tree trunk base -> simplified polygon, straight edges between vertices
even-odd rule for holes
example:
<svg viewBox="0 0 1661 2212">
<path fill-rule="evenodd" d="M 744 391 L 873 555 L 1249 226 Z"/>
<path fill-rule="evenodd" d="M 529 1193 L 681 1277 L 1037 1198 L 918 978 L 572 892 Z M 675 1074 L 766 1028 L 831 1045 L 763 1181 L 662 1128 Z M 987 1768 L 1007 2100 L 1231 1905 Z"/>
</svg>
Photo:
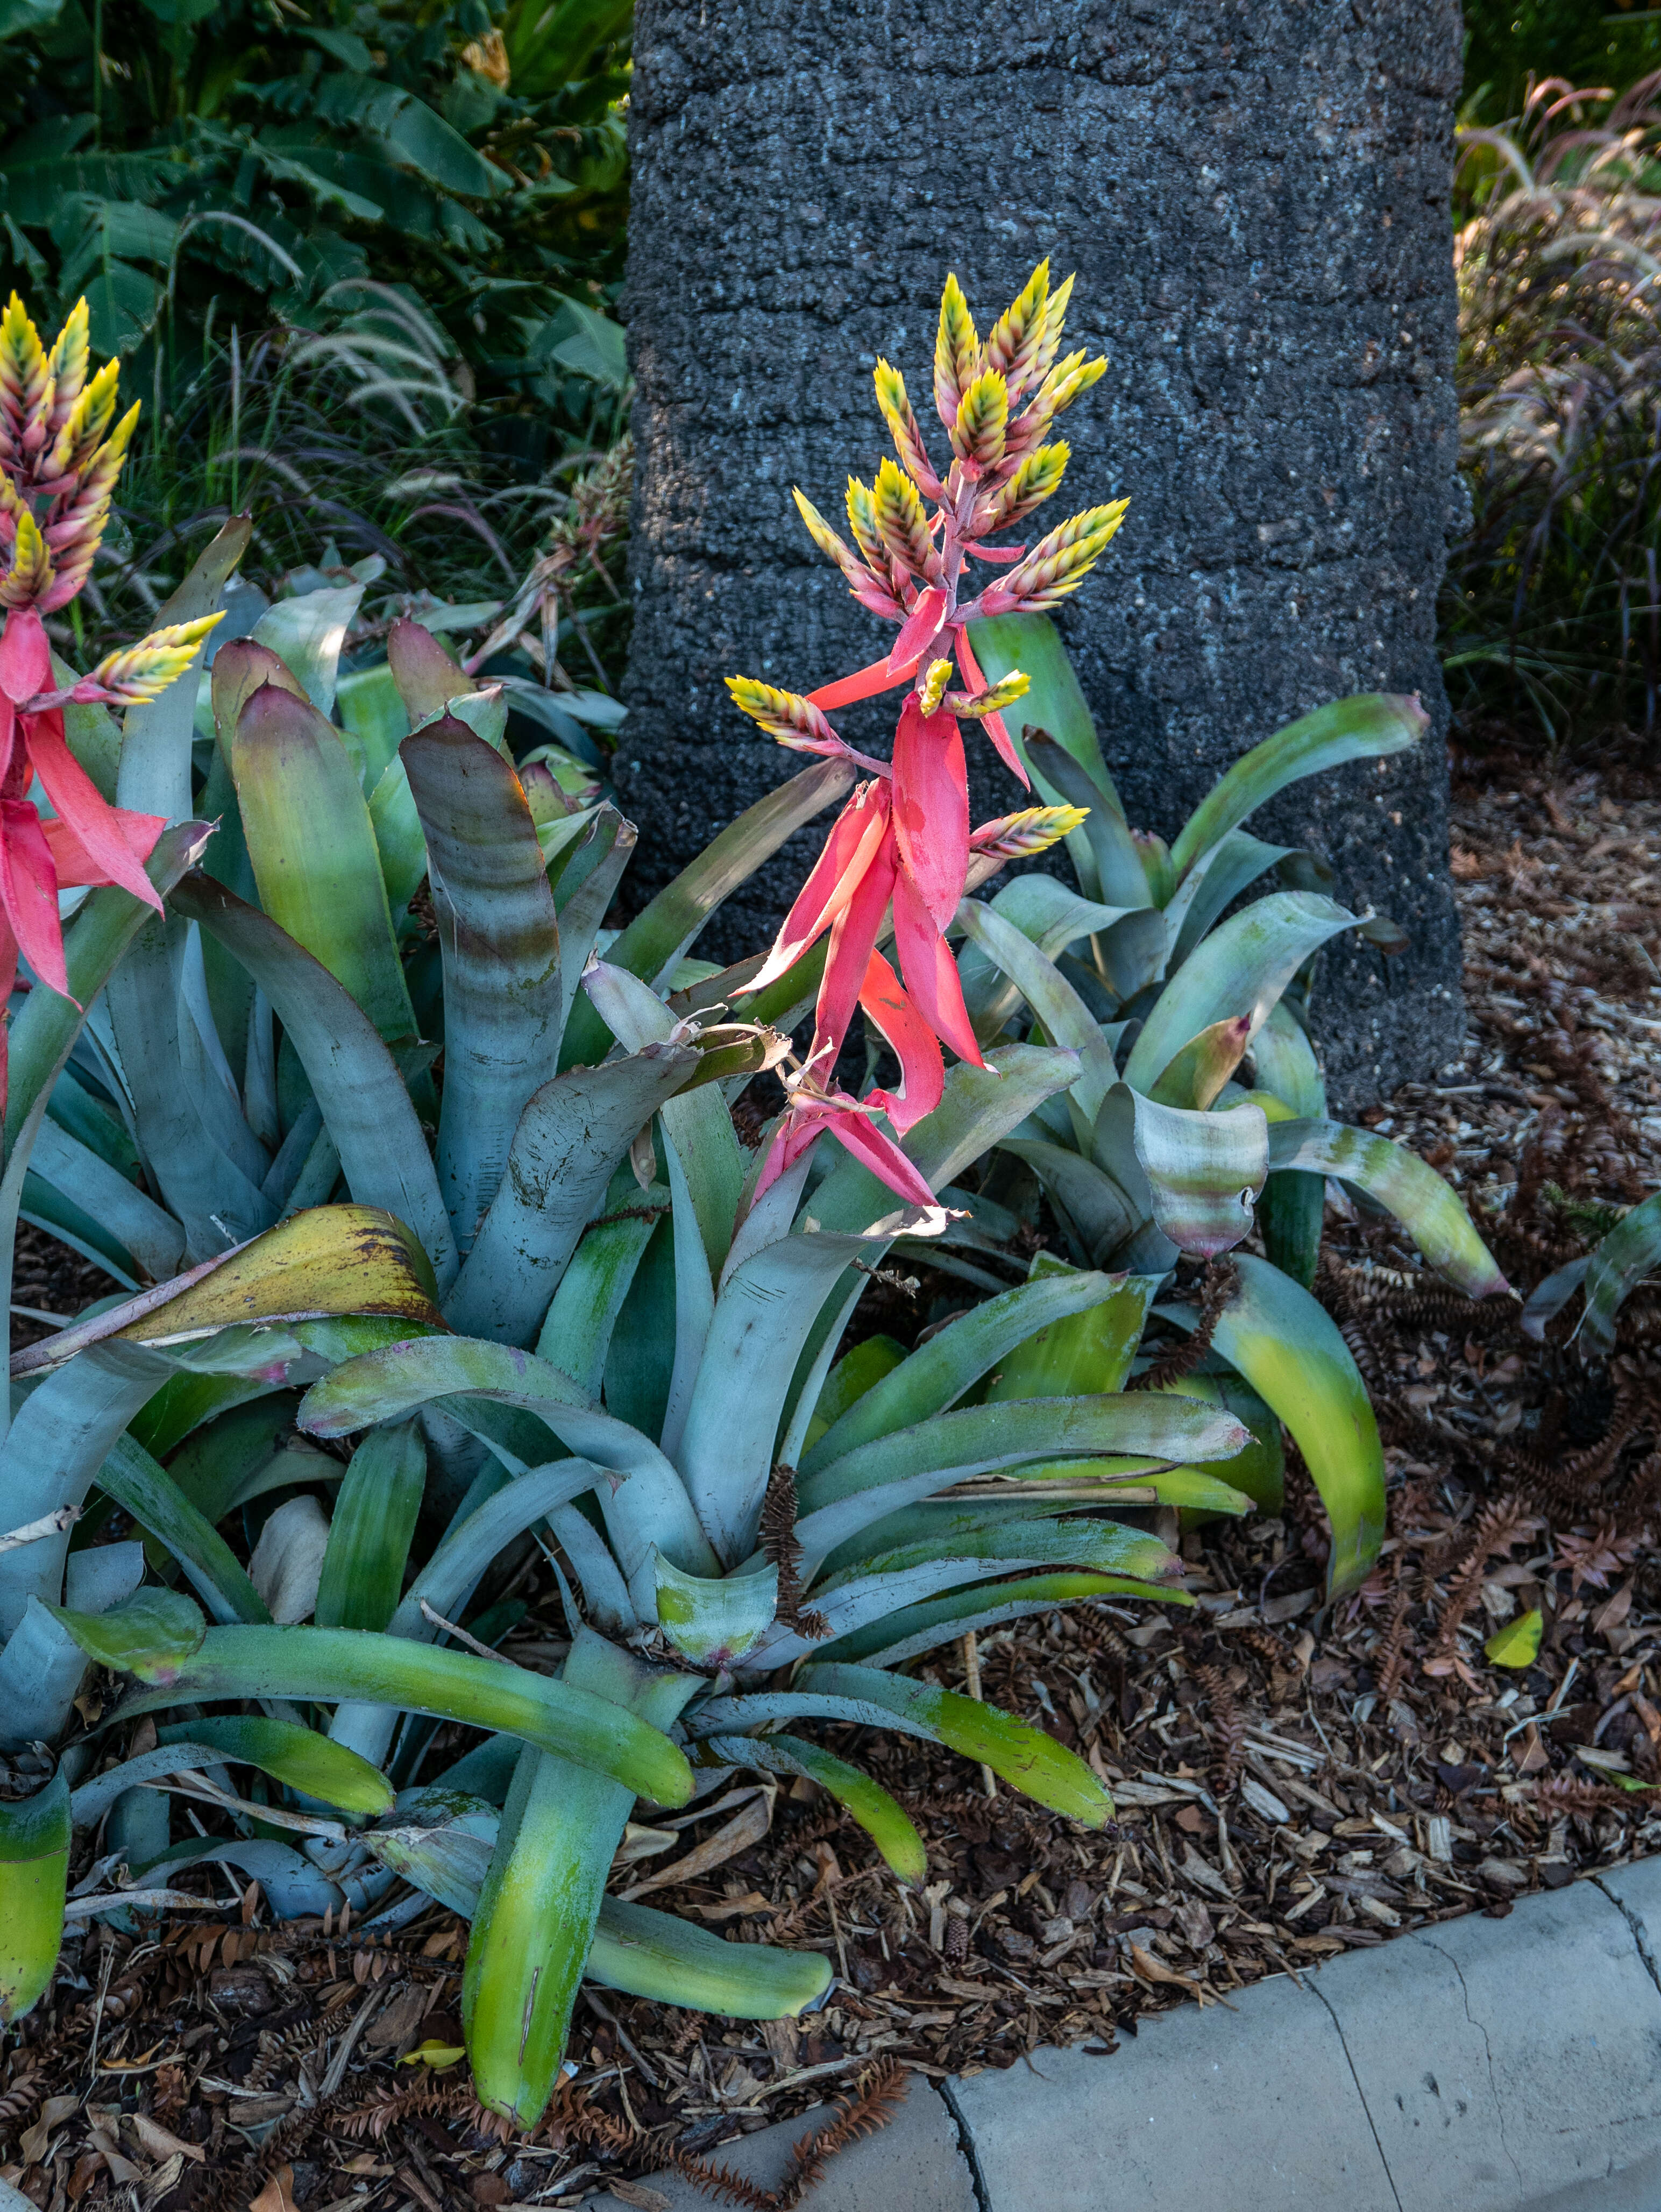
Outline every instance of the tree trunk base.
<svg viewBox="0 0 1661 2212">
<path fill-rule="evenodd" d="M 1411 939 L 1395 958 L 1343 941 L 1325 957 L 1314 1012 L 1334 1106 L 1346 1110 L 1448 1063 L 1463 1039 L 1458 928 L 1446 874 L 1446 707 L 1435 649 L 1435 606 L 1458 493 L 1449 185 L 1460 31 L 1452 0 L 1033 0 L 1016 15 L 980 16 L 931 0 L 899 12 L 875 0 L 638 0 L 632 120 L 634 165 L 627 305 L 639 468 L 632 562 L 637 616 L 617 782 L 641 834 L 636 895 L 657 887 L 735 813 L 797 765 L 732 709 L 719 679 L 738 672 L 803 691 L 878 656 L 891 634 L 858 608 L 800 528 L 791 484 L 834 518 L 848 471 L 869 477 L 885 447 L 870 379 L 879 354 L 903 368 L 924 422 L 935 307 L 947 269 L 955 269 L 984 331 L 1044 255 L 1077 276 L 1067 342 L 1107 352 L 1108 374 L 1061 426 L 1075 454 L 1058 514 L 1128 494 L 1125 526 L 1061 620 L 1132 823 L 1170 835 L 1234 757 L 1308 708 L 1354 691 L 1418 691 L 1433 720 L 1420 751 L 1296 787 L 1252 823 L 1258 835 L 1324 852 L 1345 902 L 1390 914 Z M 705 950 L 730 958 L 765 944 L 819 844 L 818 830 L 797 838 L 721 916 Z M 978 739 L 971 773 L 978 819 L 1017 805 L 1015 787 Z M 886 753 L 892 702 L 840 718 L 851 739 Z"/>
</svg>

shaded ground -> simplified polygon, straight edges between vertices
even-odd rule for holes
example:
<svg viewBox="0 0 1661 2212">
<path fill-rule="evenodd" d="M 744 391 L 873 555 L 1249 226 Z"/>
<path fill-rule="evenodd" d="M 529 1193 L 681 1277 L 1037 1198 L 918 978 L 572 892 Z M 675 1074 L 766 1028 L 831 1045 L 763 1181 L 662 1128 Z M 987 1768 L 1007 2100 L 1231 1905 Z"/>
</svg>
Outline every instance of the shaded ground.
<svg viewBox="0 0 1661 2212">
<path fill-rule="evenodd" d="M 0 2100 L 0 2169 L 46 2212 L 132 2200 L 137 2212 L 216 2212 L 261 2198 L 260 2212 L 430 2212 L 522 2201 L 557 2205 L 865 2084 L 882 2104 L 891 2061 L 926 2070 L 1008 2065 L 1039 2042 L 1085 2040 L 1106 2055 L 1143 2012 L 1286 1971 L 1472 1909 L 1503 1915 L 1518 1895 L 1661 1846 L 1661 1580 L 1647 1540 L 1661 1469 L 1656 1293 L 1632 1300 L 1609 1366 L 1585 1368 L 1562 1344 L 1573 1310 L 1531 1344 L 1508 1301 L 1473 1307 L 1429 1283 L 1390 1224 L 1334 1220 L 1320 1290 L 1373 1384 L 1390 1463 L 1390 1534 L 1373 1580 L 1329 1619 L 1318 1613 L 1325 1534 L 1314 1492 L 1294 1468 L 1286 1512 L 1187 1536 L 1194 1610 L 1092 1607 L 985 1636 L 978 1650 L 985 1695 L 1072 1743 L 1112 1785 L 1118 1818 L 1096 1833 L 1044 1814 L 927 1746 L 844 1731 L 845 1742 L 909 1807 L 930 1844 L 930 1885 L 906 1893 L 833 1805 L 803 1783 L 784 1795 L 744 1784 L 633 1843 L 615 1883 L 745 1940 L 821 1947 L 839 1963 L 831 2002 L 801 2025 L 726 2023 L 600 1993 L 587 1997 L 571 2045 L 578 2071 L 530 2142 L 503 2142 L 470 2099 L 464 2068 L 397 2064 L 420 2043 L 458 2043 L 464 1926 L 437 1909 L 389 1940 L 268 1919 L 256 1893 L 233 1899 L 226 1873 L 191 1873 L 227 1904 L 133 1939 L 100 1926 L 67 1946 L 63 1978 L 10 2051 Z M 1661 805 L 1638 783 L 1517 771 L 1458 789 L 1454 865 L 1467 933 L 1469 1063 L 1440 1086 L 1403 1091 L 1372 1118 L 1459 1182 L 1512 1280 L 1526 1291 L 1661 1178 Z M 1482 1644 L 1509 1616 L 1538 1605 L 1547 1623 L 1537 1662 L 1520 1673 L 1489 1664 Z M 19 1302 L 67 1312 L 92 1293 L 87 1282 L 54 1279 L 40 1244 Z M 536 1592 L 507 1654 L 545 1664 L 556 1632 Z M 962 1687 L 964 1655 L 950 1650 L 932 1671 Z"/>
</svg>

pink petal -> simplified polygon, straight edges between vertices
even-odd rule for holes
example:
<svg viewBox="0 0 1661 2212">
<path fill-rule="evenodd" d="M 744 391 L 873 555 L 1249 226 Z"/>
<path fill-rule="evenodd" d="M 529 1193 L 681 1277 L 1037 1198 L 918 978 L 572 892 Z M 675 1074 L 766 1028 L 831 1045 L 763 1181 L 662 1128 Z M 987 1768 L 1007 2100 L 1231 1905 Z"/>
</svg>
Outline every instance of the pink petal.
<svg viewBox="0 0 1661 2212">
<path fill-rule="evenodd" d="M 834 823 L 820 857 L 780 929 L 764 966 L 747 988 L 757 990 L 783 975 L 834 921 L 847 903 L 877 853 L 889 828 L 889 801 L 886 785 L 869 784 L 858 788 Z"/>
<path fill-rule="evenodd" d="M 972 609 L 967 611 L 974 618 L 992 618 L 1020 608 L 1023 602 L 1021 593 L 1010 592 L 1003 584 L 989 583 L 978 596 Z"/>
<path fill-rule="evenodd" d="M 957 970 L 947 945 L 904 867 L 896 875 L 893 902 L 896 941 L 906 990 L 931 1030 L 966 1060 L 979 1066 L 985 1064 L 963 1001 Z"/>
<path fill-rule="evenodd" d="M 113 881 L 64 819 L 42 819 L 41 828 L 52 857 L 60 890 L 80 885 L 103 886 Z M 134 859 L 147 858 L 165 825 L 164 818 L 115 808 L 112 811 Z"/>
<path fill-rule="evenodd" d="M 15 985 L 18 963 L 18 948 L 9 926 L 0 917 L 0 1120 L 3 1120 L 8 1097 L 9 1062 L 9 1022 L 4 1017 L 5 1006 Z"/>
<path fill-rule="evenodd" d="M 1029 780 L 1011 738 L 1001 713 L 992 713 L 980 718 L 981 726 L 991 741 L 1005 764 L 1027 789 L 1030 789 Z"/>
<path fill-rule="evenodd" d="M 935 1109 L 943 1095 L 943 1064 L 938 1042 L 905 993 L 895 973 L 880 952 L 872 951 L 859 1000 L 869 1020 L 875 1024 L 900 1062 L 902 1080 L 899 1091 L 873 1090 L 864 1103 L 882 1107 L 900 1135 Z"/>
<path fill-rule="evenodd" d="M 905 702 L 894 746 L 893 801 L 894 825 L 903 862 L 938 928 L 944 929 L 951 921 L 963 894 L 969 851 L 968 793 L 961 731 L 955 717 L 944 710 L 925 718 L 914 695 Z"/>
<path fill-rule="evenodd" d="M 821 1133 L 822 1123 L 815 1118 L 810 1120 L 803 1109 L 793 1106 L 788 1109 L 768 1140 L 767 1153 L 751 1197 L 751 1206 L 785 1172 Z"/>
<path fill-rule="evenodd" d="M 882 660 L 806 695 L 809 702 L 822 709 L 832 710 L 906 684 L 916 672 L 916 658 L 906 666 L 895 668 L 890 660 Z"/>
<path fill-rule="evenodd" d="M 854 1110 L 836 1113 L 824 1123 L 831 1135 L 900 1198 L 920 1207 L 931 1208 L 937 1203 L 930 1186 L 897 1144 L 861 1112 Z"/>
<path fill-rule="evenodd" d="M 22 955 L 42 982 L 65 997 L 70 996 L 58 906 L 58 886 L 53 861 L 34 805 L 24 800 L 0 800 L 0 902 Z"/>
<path fill-rule="evenodd" d="M 1004 762 L 1025 788 L 1031 789 L 1029 778 L 1011 739 L 1001 713 L 982 717 L 982 726 Z M 954 630 L 954 641 L 959 668 L 971 696 L 985 690 L 987 687 L 968 637 L 967 625 L 957 625 Z"/>
<path fill-rule="evenodd" d="M 117 884 L 161 912 L 163 904 L 142 866 L 166 825 L 165 818 L 111 808 L 67 747 L 61 710 L 24 717 L 24 734 L 33 763 L 52 807 L 93 872 L 59 876 L 59 883 Z M 58 841 L 47 839 L 56 853 Z"/>
<path fill-rule="evenodd" d="M 18 743 L 18 717 L 13 702 L 0 694 L 0 796 L 22 797 L 32 777 L 26 750 Z"/>
<path fill-rule="evenodd" d="M 932 586 L 920 593 L 892 649 L 888 664 L 890 672 L 897 672 L 902 663 L 916 667 L 925 648 L 938 634 L 946 606 L 946 594 L 942 588 Z"/>
<path fill-rule="evenodd" d="M 892 838 L 886 840 L 833 928 L 828 956 L 817 1002 L 812 1056 L 822 1079 L 827 1079 L 860 997 L 882 921 L 894 890 L 897 865 Z"/>
<path fill-rule="evenodd" d="M 967 555 L 987 564 L 1003 565 L 1012 563 L 1022 556 L 1028 550 L 1025 544 L 1003 548 L 992 548 L 966 541 L 962 549 Z"/>
<path fill-rule="evenodd" d="M 48 688 L 51 683 L 50 648 L 39 613 L 33 606 L 13 608 L 7 617 L 3 635 L 0 635 L 0 692 L 14 702 L 21 702 Z"/>
</svg>

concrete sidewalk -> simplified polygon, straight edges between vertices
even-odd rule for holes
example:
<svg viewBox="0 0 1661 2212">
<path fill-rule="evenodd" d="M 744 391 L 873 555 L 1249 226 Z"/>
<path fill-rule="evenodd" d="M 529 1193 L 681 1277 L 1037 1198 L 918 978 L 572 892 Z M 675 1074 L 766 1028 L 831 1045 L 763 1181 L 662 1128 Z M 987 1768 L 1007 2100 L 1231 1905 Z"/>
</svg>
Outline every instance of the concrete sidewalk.
<svg viewBox="0 0 1661 2212">
<path fill-rule="evenodd" d="M 834 2159 L 805 2212 L 1185 2212 L 1221 2202 L 1240 2212 L 1661 2212 L 1661 1859 L 1523 1900 L 1501 1921 L 1475 1915 L 1336 1959 L 1319 1971 L 1258 1983 L 1224 2007 L 1184 2008 L 1152 2018 L 1111 2057 L 1077 2050 L 1038 2051 L 1029 2063 L 935 2084 L 917 2075 L 898 2119 Z M 764 2186 L 771 2185 L 810 2120 L 798 2120 L 722 2148 L 717 2160 Z M 673 2175 L 652 2181 L 676 2212 L 709 2208 L 710 2197 Z M 602 2193 L 592 2212 L 626 2212 L 621 2200 Z"/>
</svg>

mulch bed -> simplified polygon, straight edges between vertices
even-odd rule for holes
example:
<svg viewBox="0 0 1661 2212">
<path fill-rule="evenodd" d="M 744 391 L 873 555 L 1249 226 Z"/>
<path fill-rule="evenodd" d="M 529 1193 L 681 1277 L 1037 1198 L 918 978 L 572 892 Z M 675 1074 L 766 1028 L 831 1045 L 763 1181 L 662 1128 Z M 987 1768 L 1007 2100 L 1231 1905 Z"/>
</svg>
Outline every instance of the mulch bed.
<svg viewBox="0 0 1661 2212">
<path fill-rule="evenodd" d="M 813 2162 L 781 2193 L 722 2186 L 707 2163 L 722 2142 L 846 2093 L 843 2134 L 880 2123 L 908 2068 L 931 2073 L 1007 2066 L 1044 2042 L 1081 2042 L 1106 2057 L 1143 2014 L 1191 1998 L 1226 2002 L 1242 1985 L 1474 1910 L 1503 1917 L 1519 1897 L 1661 1849 L 1661 1579 L 1649 1540 L 1661 1479 L 1661 1302 L 1648 1290 L 1629 1302 L 1609 1365 L 1585 1367 L 1565 1343 L 1573 1310 L 1531 1343 L 1509 1300 L 1474 1307 L 1428 1279 L 1391 1224 L 1331 1216 L 1319 1291 L 1373 1387 L 1390 1469 L 1389 1533 L 1379 1570 L 1358 1596 L 1320 1612 L 1325 1528 L 1312 1485 L 1294 1462 L 1285 1511 L 1185 1536 L 1195 1608 L 1088 1606 L 983 1636 L 977 1654 L 985 1696 L 1072 1744 L 1114 1789 L 1117 1819 L 1100 1832 L 1050 1816 L 947 1753 L 858 1730 L 827 1733 L 907 1805 L 929 1843 L 929 1885 L 904 1892 L 852 1826 L 813 1787 L 734 1789 L 658 1835 L 636 1834 L 617 1883 L 740 1939 L 824 1948 L 840 1969 L 829 2004 L 802 2023 L 722 2022 L 600 1992 L 585 1993 L 569 2054 L 578 2069 L 531 2137 L 509 2141 L 470 2099 L 464 2069 L 397 2064 L 420 2041 L 457 2042 L 464 1927 L 439 1908 L 388 1938 L 301 1922 L 272 1927 L 254 1889 L 212 1914 L 132 1939 L 100 1926 L 69 1942 L 58 1987 L 20 2032 L 0 2088 L 0 2168 L 45 2212 L 134 2198 L 140 2212 L 437 2211 L 518 2202 L 575 2205 L 588 2191 L 676 2162 L 733 2202 L 794 2203 Z M 1364 1117 L 1421 1151 L 1460 1186 L 1512 1280 L 1525 1291 L 1661 1181 L 1661 807 L 1652 779 L 1491 763 L 1457 781 L 1453 866 L 1467 933 L 1468 1062 Z M 1540 1606 L 1547 1623 L 1537 1662 L 1519 1673 L 1488 1662 L 1483 1643 L 1515 1611 Z M 91 1292 L 54 1279 L 35 1245 L 22 1302 L 66 1312 Z M 535 1665 L 555 1632 L 544 1593 L 506 1650 Z M 964 1687 L 966 1655 L 950 1648 L 924 1670 Z M 911 1328 L 931 1319 L 925 1270 Z"/>
</svg>

